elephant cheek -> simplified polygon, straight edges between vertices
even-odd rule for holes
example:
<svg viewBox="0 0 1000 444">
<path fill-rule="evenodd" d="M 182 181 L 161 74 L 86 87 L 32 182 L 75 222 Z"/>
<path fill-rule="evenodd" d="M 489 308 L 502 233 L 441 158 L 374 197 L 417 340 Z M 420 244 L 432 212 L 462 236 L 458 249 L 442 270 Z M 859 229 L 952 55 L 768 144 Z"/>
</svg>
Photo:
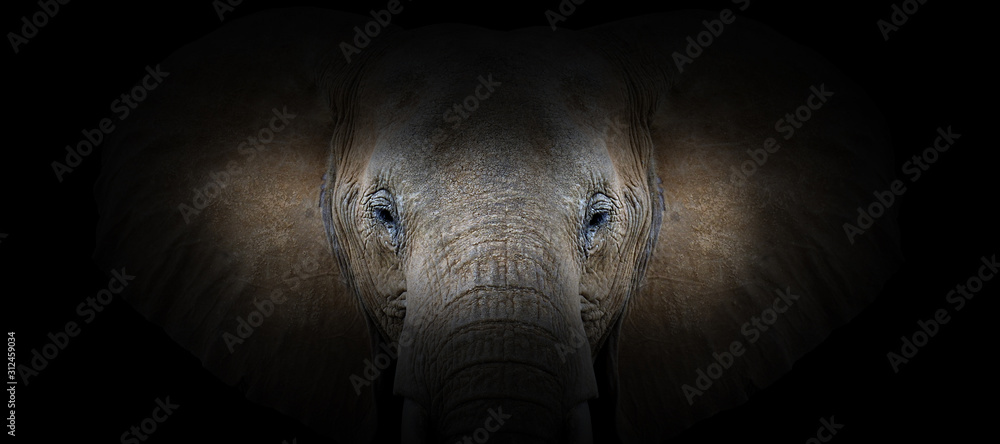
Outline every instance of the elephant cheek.
<svg viewBox="0 0 1000 444">
<path fill-rule="evenodd" d="M 616 291 L 614 287 L 616 283 L 613 279 L 609 279 L 605 275 L 610 273 L 591 272 L 581 275 L 580 291 L 581 317 L 583 322 L 592 353 L 596 353 L 604 344 L 612 328 L 608 319 L 615 319 L 625 307 L 628 297 L 627 293 L 620 290 Z"/>
</svg>

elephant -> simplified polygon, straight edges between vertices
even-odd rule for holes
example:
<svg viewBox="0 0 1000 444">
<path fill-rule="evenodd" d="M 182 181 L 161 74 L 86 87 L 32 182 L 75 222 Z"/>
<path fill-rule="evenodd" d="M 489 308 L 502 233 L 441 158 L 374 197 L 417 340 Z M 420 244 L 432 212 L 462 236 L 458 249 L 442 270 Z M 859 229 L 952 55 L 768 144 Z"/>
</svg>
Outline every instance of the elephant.
<svg viewBox="0 0 1000 444">
<path fill-rule="evenodd" d="M 163 83 L 107 141 L 95 194 L 100 208 L 95 259 L 105 267 L 126 267 L 136 278 L 126 299 L 226 384 L 341 443 L 397 439 L 407 442 L 663 442 L 705 417 L 740 404 L 790 370 L 793 363 L 871 303 L 901 261 L 896 215 L 892 207 L 860 229 L 858 211 L 893 179 L 892 154 L 884 120 L 862 90 L 816 53 L 747 18 L 699 10 L 643 16 L 579 31 L 541 27 L 502 32 L 461 25 L 436 25 L 406 31 L 370 16 L 294 7 L 244 17 L 179 50 L 162 63 Z M 400 436 L 382 431 L 396 423 Z"/>
</svg>

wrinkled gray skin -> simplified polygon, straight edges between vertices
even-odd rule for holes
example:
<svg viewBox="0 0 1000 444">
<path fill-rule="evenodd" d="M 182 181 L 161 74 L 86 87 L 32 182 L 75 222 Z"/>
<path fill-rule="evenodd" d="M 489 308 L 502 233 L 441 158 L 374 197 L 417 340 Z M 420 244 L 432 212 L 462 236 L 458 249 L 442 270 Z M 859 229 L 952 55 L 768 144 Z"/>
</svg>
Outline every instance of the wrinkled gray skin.
<svg viewBox="0 0 1000 444">
<path fill-rule="evenodd" d="M 364 77 L 366 83 L 397 85 L 393 90 L 366 89 L 350 100 L 363 105 L 354 117 L 365 124 L 345 129 L 357 143 L 334 148 L 331 228 L 365 307 L 379 333 L 393 343 L 403 338 L 393 393 L 408 398 L 405 414 L 425 418 L 446 443 L 481 428 L 490 408 L 501 406 L 505 412 L 515 412 L 491 441 L 510 434 L 524 442 L 552 442 L 561 433 L 590 434 L 587 400 L 598 396 L 591 358 L 607 339 L 641 277 L 647 258 L 660 193 L 653 189 L 649 139 L 632 126 L 613 126 L 640 109 L 628 100 L 625 79 L 603 58 L 557 39 L 537 53 L 524 53 L 522 47 L 551 39 L 542 28 L 510 35 L 500 44 L 495 33 L 481 33 L 458 44 L 450 32 L 435 33 L 387 52 Z M 443 112 L 476 91 L 484 98 L 456 129 Z M 550 76 L 532 80 L 510 67 L 515 63 L 553 72 Z M 428 60 L 440 61 L 431 68 L 417 69 Z M 578 424 L 577 430 L 562 430 L 566 423 Z"/>
<path fill-rule="evenodd" d="M 108 140 L 99 185 L 98 260 L 108 269 L 126 265 L 137 278 L 126 298 L 226 383 L 244 386 L 248 397 L 300 420 L 339 442 L 370 442 L 380 424 L 398 423 L 409 441 L 452 443 L 489 428 L 489 442 L 589 442 L 591 429 L 611 430 L 624 442 L 661 442 L 698 420 L 740 403 L 790 369 L 795 361 L 871 301 L 899 261 L 893 211 L 851 243 L 842 230 L 875 190 L 886 189 L 894 170 L 883 123 L 863 94 L 820 57 L 742 16 L 681 73 L 672 58 L 717 12 L 681 12 L 634 19 L 580 32 L 527 29 L 504 33 L 451 25 L 405 31 L 390 26 L 348 64 L 340 49 L 369 18 L 321 10 L 292 8 L 237 20 L 163 61 L 169 77 Z M 707 389 L 692 398 L 681 389 L 741 335 L 740 326 L 772 305 L 776 289 L 789 289 L 800 298 Z M 786 140 L 774 122 L 806 103 L 812 87 L 822 85 L 835 94 Z M 251 336 L 227 343 L 241 320 L 277 293 L 285 297 Z M 782 145 L 740 185 L 731 176 L 770 137 Z M 191 218 L 177 210 L 226 170 L 225 187 Z M 245 142 L 274 121 L 273 108 L 296 114 L 286 127 L 249 152 Z M 387 349 L 378 344 L 398 344 L 394 381 L 371 367 Z M 386 390 L 404 399 L 401 419 L 377 401 Z M 479 92 L 478 106 L 457 121 L 447 111 Z"/>
</svg>

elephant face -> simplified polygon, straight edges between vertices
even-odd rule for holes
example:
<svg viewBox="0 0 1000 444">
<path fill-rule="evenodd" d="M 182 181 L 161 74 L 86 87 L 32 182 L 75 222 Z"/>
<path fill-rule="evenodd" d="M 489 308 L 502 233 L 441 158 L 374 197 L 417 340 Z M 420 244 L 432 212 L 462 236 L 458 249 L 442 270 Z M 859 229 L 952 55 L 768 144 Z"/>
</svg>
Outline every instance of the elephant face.
<svg viewBox="0 0 1000 444">
<path fill-rule="evenodd" d="M 456 442 L 488 430 L 490 442 L 588 442 L 592 426 L 626 442 L 661 442 L 702 418 L 740 403 L 790 369 L 792 363 L 870 302 L 900 261 L 893 208 L 862 236 L 845 237 L 844 222 L 856 220 L 856 208 L 890 183 L 893 165 L 884 123 L 861 92 L 820 57 L 742 16 L 696 60 L 678 62 L 686 44 L 719 14 L 694 11 L 647 16 L 579 32 L 530 29 L 501 33 L 463 26 L 436 26 L 408 31 L 389 26 L 362 48 L 347 49 L 371 18 L 314 9 L 289 9 L 239 19 L 162 62 L 170 77 L 107 141 L 97 194 L 101 215 L 95 256 L 104 267 L 126 266 L 138 279 L 127 299 L 226 383 L 244 386 L 248 397 L 299 420 L 340 442 L 371 442 L 381 423 L 402 424 L 403 438 L 421 442 Z"/>
<path fill-rule="evenodd" d="M 524 428 L 513 418 L 503 429 L 552 439 L 572 408 L 598 395 L 591 358 L 611 334 L 637 284 L 649 255 L 659 192 L 653 192 L 649 137 L 641 138 L 638 125 L 622 125 L 632 106 L 618 82 L 604 87 L 600 81 L 613 76 L 610 65 L 595 58 L 580 60 L 580 47 L 564 46 L 576 58 L 528 62 L 560 73 L 553 78 L 534 82 L 503 66 L 527 57 L 503 47 L 490 48 L 491 61 L 475 64 L 474 57 L 489 41 L 473 42 L 476 52 L 439 54 L 441 42 L 432 39 L 420 47 L 406 47 L 404 52 L 450 61 L 407 81 L 408 89 L 402 98 L 371 87 L 349 101 L 365 104 L 356 114 L 358 123 L 344 128 L 352 143 L 334 147 L 331 177 L 335 178 L 328 200 L 331 230 L 354 286 L 379 335 L 389 341 L 402 343 L 394 393 L 412 399 L 435 421 L 453 417 L 469 418 L 469 424 L 436 424 L 443 437 L 462 437 L 481 425 L 480 413 L 506 402 L 507 411 L 519 410 Z M 392 65 L 372 67 L 361 84 L 384 85 L 405 77 L 419 61 L 388 53 Z M 458 124 L 446 122 L 455 104 L 475 103 Z M 587 88 L 610 89 L 597 95 Z"/>
</svg>

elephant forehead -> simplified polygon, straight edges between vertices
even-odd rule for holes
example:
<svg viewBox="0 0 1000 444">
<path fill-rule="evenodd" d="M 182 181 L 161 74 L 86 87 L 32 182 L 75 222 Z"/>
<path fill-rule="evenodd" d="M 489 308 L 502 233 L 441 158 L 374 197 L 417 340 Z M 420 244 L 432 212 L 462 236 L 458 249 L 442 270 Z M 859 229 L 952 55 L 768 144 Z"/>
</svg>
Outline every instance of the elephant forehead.
<svg viewBox="0 0 1000 444">
<path fill-rule="evenodd" d="M 492 193 L 503 191 L 514 192 L 549 193 L 557 192 L 574 194 L 616 177 L 603 133 L 597 128 L 581 126 L 566 116 L 563 109 L 532 109 L 526 104 L 517 109 L 516 104 L 497 102 L 496 108 L 477 115 L 470 115 L 454 127 L 436 127 L 435 136 L 429 139 L 420 135 L 428 125 L 433 126 L 435 122 L 418 117 L 394 130 L 382 130 L 373 138 L 374 148 L 368 172 L 372 177 L 382 177 L 397 182 L 411 181 L 415 184 L 431 184 L 446 191 L 455 187 Z M 557 108 L 542 106 L 536 108 Z"/>
<path fill-rule="evenodd" d="M 410 144 L 402 137 L 379 137 L 368 168 L 368 175 L 374 180 L 390 186 L 404 197 L 409 196 L 412 201 L 418 197 L 439 208 L 473 202 L 502 201 L 504 205 L 515 205 L 525 210 L 531 207 L 548 208 L 557 200 L 575 201 L 583 198 L 588 190 L 616 175 L 602 140 L 583 140 L 566 136 L 562 139 L 539 128 L 505 126 L 497 122 L 470 128 L 445 143 L 432 147 L 421 147 Z"/>
<path fill-rule="evenodd" d="M 519 197 L 526 202 L 542 197 L 578 200 L 595 187 L 615 181 L 616 173 L 608 151 L 607 128 L 613 125 L 608 113 L 621 108 L 623 94 L 612 70 L 603 59 L 579 55 L 589 51 L 576 40 L 557 37 L 549 29 L 499 33 L 465 27 L 429 29 L 422 38 L 403 37 L 398 49 L 386 54 L 364 75 L 357 126 L 364 134 L 356 139 L 371 144 L 372 155 L 366 172 L 372 180 L 391 182 L 398 192 L 426 198 L 453 199 L 455 195 Z"/>
<path fill-rule="evenodd" d="M 568 121 L 540 112 L 534 115 L 506 110 L 482 115 L 480 120 L 472 116 L 435 144 L 422 144 L 411 136 L 413 131 L 385 132 L 375 137 L 375 147 L 368 169 L 368 176 L 393 189 L 407 208 L 434 208 L 440 217 L 458 214 L 515 222 L 521 218 L 531 218 L 534 224 L 546 220 L 557 223 L 567 216 L 574 216 L 593 189 L 616 180 L 617 176 L 604 140 L 596 136 L 594 129 L 578 127 Z"/>
<path fill-rule="evenodd" d="M 547 177 L 550 182 L 565 179 L 572 183 L 597 175 L 611 174 L 605 128 L 611 120 L 581 115 L 579 111 L 568 107 L 564 96 L 553 95 L 551 90 L 544 88 L 528 91 L 496 91 L 489 97 L 479 100 L 472 88 L 467 88 L 468 95 L 461 96 L 462 87 L 452 87 L 429 96 L 423 109 L 413 111 L 386 106 L 373 116 L 374 121 L 365 126 L 374 133 L 358 138 L 374 145 L 370 168 L 412 173 L 425 172 L 430 176 L 447 175 L 452 179 L 496 178 L 507 177 L 530 183 L 532 178 Z"/>
</svg>

